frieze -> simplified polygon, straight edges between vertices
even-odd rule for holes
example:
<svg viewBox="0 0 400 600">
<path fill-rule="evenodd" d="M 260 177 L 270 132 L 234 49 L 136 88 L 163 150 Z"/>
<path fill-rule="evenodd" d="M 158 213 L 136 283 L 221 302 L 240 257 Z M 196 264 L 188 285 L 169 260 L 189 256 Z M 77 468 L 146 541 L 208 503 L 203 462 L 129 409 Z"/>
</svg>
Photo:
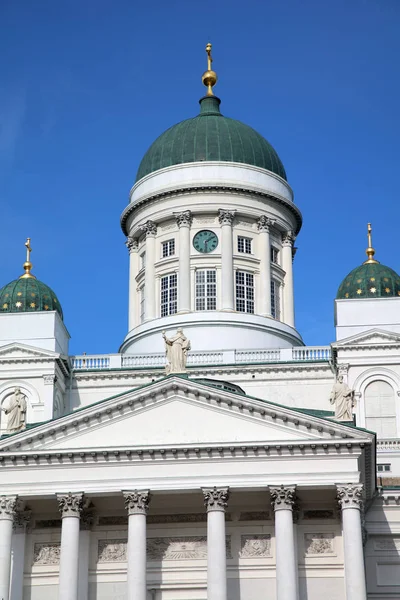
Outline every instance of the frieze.
<svg viewBox="0 0 400 600">
<path fill-rule="evenodd" d="M 100 526 L 127 525 L 128 523 L 128 516 L 103 516 L 98 518 L 98 525 Z"/>
<path fill-rule="evenodd" d="M 37 529 L 41 529 L 54 528 L 61 529 L 62 524 L 62 520 L 60 519 L 49 519 L 45 520 L 35 520 L 35 528 Z"/>
<path fill-rule="evenodd" d="M 147 556 L 148 560 L 158 561 L 163 560 L 178 560 L 203 559 L 207 559 L 207 540 L 206 536 L 192 536 L 188 537 L 160 537 L 147 539 Z M 231 543 L 231 536 L 226 536 L 226 558 L 232 558 Z"/>
<path fill-rule="evenodd" d="M 106 540 L 98 540 L 98 562 L 126 562 L 127 558 L 127 539 L 108 539 Z"/>
<path fill-rule="evenodd" d="M 304 510 L 303 513 L 303 520 L 320 519 L 334 519 L 335 517 L 335 511 L 333 510 L 322 510 L 315 509 L 311 510 Z"/>
<path fill-rule="evenodd" d="M 334 533 L 306 533 L 304 535 L 305 551 L 306 555 L 334 554 Z"/>
<path fill-rule="evenodd" d="M 241 535 L 241 543 L 240 558 L 256 558 L 267 557 L 271 555 L 271 534 L 249 534 L 247 535 Z"/>
<path fill-rule="evenodd" d="M 263 521 L 268 520 L 272 517 L 270 517 L 270 513 L 267 511 L 255 511 L 251 512 L 241 512 L 240 515 L 239 521 Z"/>
<path fill-rule="evenodd" d="M 374 540 L 373 547 L 375 551 L 385 551 L 400 552 L 400 538 L 392 538 L 388 537 L 386 538 L 381 538 Z"/>
<path fill-rule="evenodd" d="M 37 566 L 40 565 L 58 565 L 60 561 L 61 544 L 58 542 L 55 543 L 51 542 L 47 542 L 43 543 L 34 543 L 33 561 L 33 565 Z"/>
</svg>

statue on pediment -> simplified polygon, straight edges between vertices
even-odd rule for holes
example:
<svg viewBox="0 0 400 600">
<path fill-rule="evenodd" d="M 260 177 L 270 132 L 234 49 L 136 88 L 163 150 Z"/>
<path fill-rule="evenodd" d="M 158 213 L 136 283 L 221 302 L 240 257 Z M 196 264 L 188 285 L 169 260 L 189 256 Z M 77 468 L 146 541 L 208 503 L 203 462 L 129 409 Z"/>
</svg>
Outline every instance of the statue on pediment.
<svg viewBox="0 0 400 600">
<path fill-rule="evenodd" d="M 0 409 L 7 415 L 7 433 L 15 433 L 26 428 L 26 415 L 27 407 L 26 396 L 21 391 L 19 387 L 16 387 L 13 393 L 7 400 L 6 406 Z"/>
<path fill-rule="evenodd" d="M 186 371 L 187 354 L 190 349 L 190 341 L 184 334 L 182 328 L 178 328 L 175 336 L 167 339 L 166 334 L 165 330 L 162 333 L 165 345 L 166 355 L 168 362 L 166 366 L 166 374 L 168 375 L 174 373 L 182 373 Z"/>
<path fill-rule="evenodd" d="M 339 375 L 332 389 L 330 396 L 330 403 L 335 405 L 335 419 L 342 421 L 353 421 L 354 392 L 344 381 L 343 375 Z"/>
</svg>

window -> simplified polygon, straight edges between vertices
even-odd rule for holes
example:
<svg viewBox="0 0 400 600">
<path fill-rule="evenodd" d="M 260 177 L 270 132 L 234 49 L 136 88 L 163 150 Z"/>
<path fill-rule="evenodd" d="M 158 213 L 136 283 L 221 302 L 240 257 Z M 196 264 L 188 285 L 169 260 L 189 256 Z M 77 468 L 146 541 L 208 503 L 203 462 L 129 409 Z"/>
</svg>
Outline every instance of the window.
<svg viewBox="0 0 400 600">
<path fill-rule="evenodd" d="M 377 436 L 383 438 L 390 438 L 397 437 L 396 418 L 396 408 L 394 391 L 390 384 L 384 381 L 379 380 L 373 382 L 368 385 L 365 391 L 365 406 L 366 428 L 376 432 Z"/>
<path fill-rule="evenodd" d="M 238 236 L 238 252 L 241 253 L 251 254 L 252 252 L 252 239 L 250 238 L 245 237 L 241 236 Z"/>
<path fill-rule="evenodd" d="M 195 306 L 197 311 L 202 310 L 216 310 L 216 270 L 196 270 L 195 289 Z"/>
<path fill-rule="evenodd" d="M 271 313 L 272 317 L 278 320 L 280 319 L 280 286 L 278 282 L 274 280 L 271 280 Z"/>
<path fill-rule="evenodd" d="M 145 286 L 143 285 L 140 289 L 140 322 L 143 323 L 145 319 Z"/>
<path fill-rule="evenodd" d="M 279 250 L 273 246 L 271 246 L 270 251 L 271 262 L 275 264 L 279 264 Z"/>
<path fill-rule="evenodd" d="M 253 274 L 241 271 L 236 271 L 236 310 L 242 312 L 250 313 L 254 313 L 254 278 Z"/>
<path fill-rule="evenodd" d="M 391 464 L 385 463 L 387 464 L 378 464 L 377 467 L 377 471 L 380 472 L 390 472 L 391 470 Z"/>
<path fill-rule="evenodd" d="M 141 254 L 140 255 L 140 269 L 141 269 L 145 268 L 146 258 L 146 253 L 145 251 Z"/>
<path fill-rule="evenodd" d="M 175 239 L 171 239 L 164 242 L 162 242 L 162 258 L 163 258 L 175 255 Z"/>
<path fill-rule="evenodd" d="M 161 317 L 163 317 L 177 313 L 177 274 L 171 274 L 165 276 L 161 278 Z"/>
</svg>

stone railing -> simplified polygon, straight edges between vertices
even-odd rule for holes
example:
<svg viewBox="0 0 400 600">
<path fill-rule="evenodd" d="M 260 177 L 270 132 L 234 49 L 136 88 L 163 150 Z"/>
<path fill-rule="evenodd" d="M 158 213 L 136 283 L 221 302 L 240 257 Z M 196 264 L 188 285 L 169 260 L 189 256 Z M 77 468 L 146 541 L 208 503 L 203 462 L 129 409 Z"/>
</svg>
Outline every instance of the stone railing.
<svg viewBox="0 0 400 600">
<path fill-rule="evenodd" d="M 395 439 L 387 439 L 383 438 L 381 439 L 377 439 L 377 451 L 380 452 L 400 452 L 400 440 L 399 438 Z"/>
<path fill-rule="evenodd" d="M 277 349 L 234 350 L 230 351 L 219 350 L 213 351 L 189 351 L 187 363 L 189 367 L 236 364 L 240 365 L 258 363 L 310 362 L 317 361 L 328 361 L 331 357 L 331 350 L 329 346 L 319 347 L 300 347 Z M 77 370 L 94 370 L 137 368 L 145 368 L 163 367 L 166 363 L 165 353 L 126 354 L 92 355 L 71 356 L 72 369 Z"/>
</svg>

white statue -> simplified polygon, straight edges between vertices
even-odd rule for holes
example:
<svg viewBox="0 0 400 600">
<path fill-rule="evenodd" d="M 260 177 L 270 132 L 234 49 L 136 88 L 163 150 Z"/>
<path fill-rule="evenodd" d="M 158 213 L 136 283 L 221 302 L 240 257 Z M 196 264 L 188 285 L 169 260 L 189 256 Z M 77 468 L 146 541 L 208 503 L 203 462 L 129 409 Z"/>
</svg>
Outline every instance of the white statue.
<svg viewBox="0 0 400 600">
<path fill-rule="evenodd" d="M 183 332 L 182 328 L 178 328 L 176 335 L 170 338 L 166 338 L 166 333 L 164 330 L 162 333 L 165 344 L 166 356 L 169 364 L 166 365 L 166 374 L 177 373 L 182 373 L 186 371 L 187 354 L 190 349 L 190 342 Z"/>
<path fill-rule="evenodd" d="M 343 421 L 352 421 L 353 419 L 352 411 L 354 404 L 354 392 L 343 380 L 343 375 L 339 375 L 336 382 L 333 386 L 330 397 L 330 403 L 335 405 L 335 419 Z"/>
<path fill-rule="evenodd" d="M 7 421 L 7 433 L 14 433 L 23 430 L 26 425 L 26 416 L 27 404 L 25 395 L 21 391 L 19 387 L 17 387 L 9 398 L 6 407 L 2 407 L 2 411 L 4 411 L 8 418 Z"/>
</svg>

